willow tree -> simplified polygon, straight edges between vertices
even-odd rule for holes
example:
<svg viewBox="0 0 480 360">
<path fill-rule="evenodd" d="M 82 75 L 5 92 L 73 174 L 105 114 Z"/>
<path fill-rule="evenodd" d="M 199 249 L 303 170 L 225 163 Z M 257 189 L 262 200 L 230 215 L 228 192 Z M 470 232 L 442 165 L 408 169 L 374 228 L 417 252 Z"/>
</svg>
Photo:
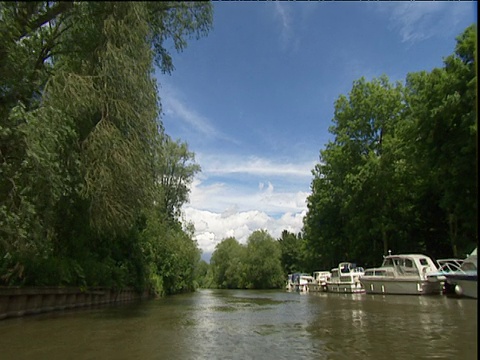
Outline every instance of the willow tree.
<svg viewBox="0 0 480 360">
<path fill-rule="evenodd" d="M 0 135 L 1 139 L 0 168 L 3 174 L 0 180 L 1 250 L 9 256 L 22 253 L 23 249 L 42 248 L 45 257 L 48 252 L 76 256 L 80 241 L 95 249 L 95 241 L 125 236 L 140 214 L 153 205 L 159 191 L 157 179 L 161 176 L 155 163 L 165 138 L 161 123 L 158 118 L 160 105 L 153 75 L 154 63 L 167 73 L 174 68 L 164 41 L 171 39 L 175 48 L 181 51 L 186 45 L 186 38 L 191 35 L 204 36 L 212 22 L 212 4 L 201 2 L 57 2 L 12 3 L 1 3 L 0 55 Z M 21 277 L 23 270 L 17 263 L 15 272 Z M 27 257 L 38 257 L 40 250 L 31 252 Z"/>
<path fill-rule="evenodd" d="M 157 160 L 159 177 L 157 180 L 162 190 L 162 208 L 166 210 L 166 215 L 170 218 L 174 219 L 179 217 L 181 212 L 181 206 L 188 201 L 189 186 L 193 180 L 194 175 L 200 171 L 200 166 L 195 161 L 195 154 L 188 149 L 188 144 L 179 140 L 174 141 L 167 135 L 162 144 L 163 145 L 160 152 L 161 158 Z"/>
<path fill-rule="evenodd" d="M 165 141 L 157 122 L 159 108 L 156 85 L 152 78 L 154 57 L 163 69 L 171 70 L 171 58 L 162 46 L 167 34 L 173 37 L 176 46 L 180 49 L 186 46 L 181 35 L 185 31 L 203 30 L 203 23 L 193 23 L 190 16 L 182 20 L 182 12 L 166 12 L 178 8 L 174 3 L 84 3 L 70 19 L 70 38 L 64 44 L 68 53 L 73 55 L 58 63 L 60 69 L 64 63 L 68 76 L 61 76 L 59 91 L 64 94 L 63 101 L 74 98 L 77 109 L 70 105 L 68 109 L 77 112 L 72 115 L 77 121 L 83 178 L 84 182 L 80 194 L 89 201 L 90 221 L 95 229 L 112 231 L 128 228 L 141 208 L 153 203 L 152 193 L 156 183 L 155 154 L 158 149 L 157 143 Z M 190 9 L 185 4 L 180 4 L 178 10 Z M 195 5 L 191 9 L 203 9 Z M 151 52 L 152 43 L 156 53 Z M 72 76 L 71 68 L 76 70 Z M 80 52 L 75 50 L 80 45 Z"/>
</svg>

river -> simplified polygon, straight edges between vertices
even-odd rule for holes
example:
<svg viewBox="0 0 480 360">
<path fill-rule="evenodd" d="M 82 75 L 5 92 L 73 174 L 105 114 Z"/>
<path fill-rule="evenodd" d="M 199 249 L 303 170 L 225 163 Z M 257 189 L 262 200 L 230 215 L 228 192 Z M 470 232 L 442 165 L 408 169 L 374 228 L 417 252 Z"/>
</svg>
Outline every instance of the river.
<svg viewBox="0 0 480 360">
<path fill-rule="evenodd" d="M 225 290 L 199 290 L 195 293 L 178 295 L 165 298 L 111 306 L 54 312 L 0 321 L 0 360 L 21 359 L 189 359 L 385 359 L 460 359 L 464 360 L 477 359 L 477 299 L 453 298 L 439 295 L 423 296 L 314 293 L 290 293 L 281 291 Z"/>
</svg>

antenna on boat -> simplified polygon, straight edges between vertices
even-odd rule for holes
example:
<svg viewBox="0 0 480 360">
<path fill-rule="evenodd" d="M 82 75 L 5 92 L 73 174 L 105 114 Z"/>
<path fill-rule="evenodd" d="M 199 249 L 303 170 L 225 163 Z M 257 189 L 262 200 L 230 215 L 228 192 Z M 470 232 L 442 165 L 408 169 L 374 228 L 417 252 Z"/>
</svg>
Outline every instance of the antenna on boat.
<svg viewBox="0 0 480 360">
<path fill-rule="evenodd" d="M 388 250 L 389 256 L 391 255 L 392 251 L 390 250 Z"/>
</svg>

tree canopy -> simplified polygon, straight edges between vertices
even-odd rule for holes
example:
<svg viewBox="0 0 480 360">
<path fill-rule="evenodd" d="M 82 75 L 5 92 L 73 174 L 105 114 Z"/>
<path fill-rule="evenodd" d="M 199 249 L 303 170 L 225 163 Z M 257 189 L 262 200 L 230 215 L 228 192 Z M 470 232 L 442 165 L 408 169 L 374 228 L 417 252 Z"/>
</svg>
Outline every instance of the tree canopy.
<svg viewBox="0 0 480 360">
<path fill-rule="evenodd" d="M 199 250 L 191 232 L 181 223 L 178 210 L 188 199 L 189 185 L 199 168 L 185 143 L 171 140 L 164 130 L 159 116 L 161 104 L 157 94 L 157 83 L 153 76 L 156 65 L 165 73 L 174 70 L 168 43 L 181 52 L 187 45 L 187 38 L 205 36 L 212 25 L 212 5 L 206 2 L 0 2 L 0 201 L 0 284 L 88 285 L 154 287 L 157 292 L 176 292 L 193 287 L 195 265 L 199 259 Z M 48 274 L 59 273 L 57 278 Z"/>
<path fill-rule="evenodd" d="M 279 288 L 284 282 L 284 274 L 281 261 L 281 251 L 279 243 L 269 235 L 267 231 L 263 230 L 256 230 L 249 236 L 245 245 L 238 242 L 235 238 L 231 237 L 223 239 L 216 247 L 211 258 L 210 265 L 212 270 L 214 286 L 220 288 L 237 289 L 241 288 L 262 289 Z"/>
<path fill-rule="evenodd" d="M 378 263 L 389 250 L 396 252 L 422 252 L 435 257 L 462 257 L 471 252 L 477 242 L 477 130 L 476 27 L 472 25 L 458 38 L 455 53 L 444 60 L 444 67 L 407 75 L 405 84 L 391 84 L 385 75 L 368 81 L 363 78 L 355 81 L 348 96 L 340 95 L 335 104 L 335 114 L 330 131 L 335 137 L 320 153 L 320 161 L 314 169 L 303 232 L 308 251 L 319 255 L 319 267 L 330 267 L 341 261 L 350 260 L 372 265 Z"/>
</svg>

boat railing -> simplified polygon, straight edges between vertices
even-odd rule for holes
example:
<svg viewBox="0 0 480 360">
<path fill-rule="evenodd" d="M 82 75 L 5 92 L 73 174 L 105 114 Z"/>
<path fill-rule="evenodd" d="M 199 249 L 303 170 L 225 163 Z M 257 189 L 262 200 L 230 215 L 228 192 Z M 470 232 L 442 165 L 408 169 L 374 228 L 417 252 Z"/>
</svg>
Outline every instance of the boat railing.
<svg viewBox="0 0 480 360">
<path fill-rule="evenodd" d="M 437 260 L 438 266 L 439 264 L 438 272 L 448 273 L 453 272 L 463 272 L 462 268 L 461 267 L 464 261 L 465 260 L 452 258 L 450 259 L 441 259 Z"/>
</svg>

